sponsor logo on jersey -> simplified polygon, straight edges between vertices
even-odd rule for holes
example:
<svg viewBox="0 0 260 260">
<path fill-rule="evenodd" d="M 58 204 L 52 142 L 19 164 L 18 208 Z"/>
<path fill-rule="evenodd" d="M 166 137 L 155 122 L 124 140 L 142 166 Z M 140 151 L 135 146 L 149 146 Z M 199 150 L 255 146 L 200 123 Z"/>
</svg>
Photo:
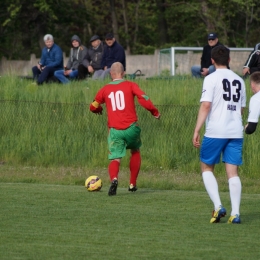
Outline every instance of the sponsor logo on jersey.
<svg viewBox="0 0 260 260">
<path fill-rule="evenodd" d="M 227 110 L 236 111 L 236 105 L 232 105 L 228 104 L 227 106 Z"/>
</svg>

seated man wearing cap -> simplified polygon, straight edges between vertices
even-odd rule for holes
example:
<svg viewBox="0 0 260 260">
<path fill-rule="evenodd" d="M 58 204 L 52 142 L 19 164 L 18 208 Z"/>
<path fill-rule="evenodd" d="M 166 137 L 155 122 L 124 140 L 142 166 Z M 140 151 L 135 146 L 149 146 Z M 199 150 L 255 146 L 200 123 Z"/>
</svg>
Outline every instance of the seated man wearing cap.
<svg viewBox="0 0 260 260">
<path fill-rule="evenodd" d="M 100 79 L 104 79 L 110 75 L 110 69 L 113 63 L 118 62 L 120 62 L 123 66 L 125 71 L 126 69 L 125 52 L 123 47 L 117 42 L 112 33 L 108 33 L 105 38 L 106 44 L 104 48 L 104 52 L 102 57 L 101 66 L 102 70 L 97 71 L 97 77 Z"/>
<path fill-rule="evenodd" d="M 88 74 L 93 74 L 93 79 L 97 79 L 96 71 L 100 70 L 101 68 L 101 61 L 103 53 L 104 47 L 98 35 L 93 35 L 90 40 L 91 46 L 88 50 L 84 58 L 83 59 L 82 64 L 79 65 L 78 70 L 78 78 L 81 79 L 85 79 Z"/>
<path fill-rule="evenodd" d="M 82 63 L 83 59 L 87 53 L 87 48 L 83 45 L 81 44 L 81 40 L 77 35 L 73 35 L 71 39 L 71 43 L 72 47 L 70 51 L 70 56 L 68 60 L 67 64 L 64 69 L 65 70 L 59 70 L 55 71 L 54 75 L 61 83 L 65 84 L 70 82 L 69 79 L 74 79 L 78 78 L 78 66 Z"/>
<path fill-rule="evenodd" d="M 205 76 L 215 71 L 215 68 L 211 61 L 211 50 L 216 46 L 221 45 L 218 40 L 217 35 L 216 33 L 209 33 L 208 36 L 208 44 L 205 46 L 204 46 L 202 55 L 201 60 L 201 65 L 195 65 L 191 67 L 192 76 L 199 78 Z"/>
</svg>

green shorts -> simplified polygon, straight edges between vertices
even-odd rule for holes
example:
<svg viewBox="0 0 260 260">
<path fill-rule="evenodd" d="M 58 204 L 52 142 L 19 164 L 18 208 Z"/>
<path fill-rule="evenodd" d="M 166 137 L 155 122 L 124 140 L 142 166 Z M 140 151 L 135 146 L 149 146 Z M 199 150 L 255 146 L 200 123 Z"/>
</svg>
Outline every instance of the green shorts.
<svg viewBox="0 0 260 260">
<path fill-rule="evenodd" d="M 140 139 L 141 129 L 136 121 L 128 128 L 123 130 L 119 130 L 112 128 L 110 128 L 108 136 L 108 143 L 109 153 L 108 157 L 110 160 L 124 157 L 126 154 L 126 149 L 130 149 L 137 150 L 141 147 L 141 137 Z"/>
</svg>

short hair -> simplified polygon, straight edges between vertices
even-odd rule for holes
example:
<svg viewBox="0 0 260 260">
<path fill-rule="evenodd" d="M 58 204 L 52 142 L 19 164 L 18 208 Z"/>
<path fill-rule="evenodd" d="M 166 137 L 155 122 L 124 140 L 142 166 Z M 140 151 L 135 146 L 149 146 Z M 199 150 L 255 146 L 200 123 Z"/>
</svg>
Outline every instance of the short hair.
<svg viewBox="0 0 260 260">
<path fill-rule="evenodd" d="M 122 64 L 123 63 L 118 62 L 114 62 L 111 67 L 111 70 L 109 70 L 113 73 L 117 73 L 119 74 L 123 72 L 124 72 L 124 68 Z"/>
<path fill-rule="evenodd" d="M 53 41 L 54 41 L 54 39 L 52 35 L 50 34 L 46 34 L 43 39 L 44 41 L 44 42 L 48 40 Z"/>
<path fill-rule="evenodd" d="M 256 72 L 255 72 L 251 74 L 249 80 L 250 78 L 250 82 L 253 82 L 257 84 L 258 85 L 260 85 L 260 71 Z"/>
<path fill-rule="evenodd" d="M 226 47 L 222 45 L 221 45 L 214 47 L 211 52 L 211 57 L 215 62 L 218 65 L 223 65 L 228 66 L 230 55 L 230 50 Z"/>
</svg>

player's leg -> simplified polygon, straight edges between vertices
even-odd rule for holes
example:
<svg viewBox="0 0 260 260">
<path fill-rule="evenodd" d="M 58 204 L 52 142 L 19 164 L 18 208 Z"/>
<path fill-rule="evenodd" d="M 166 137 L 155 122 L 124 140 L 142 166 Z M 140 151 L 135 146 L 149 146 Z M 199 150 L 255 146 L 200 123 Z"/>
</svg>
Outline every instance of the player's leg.
<svg viewBox="0 0 260 260">
<path fill-rule="evenodd" d="M 109 196 L 116 195 L 117 188 L 118 184 L 118 176 L 120 163 L 120 159 L 113 159 L 115 160 L 111 160 L 108 168 L 111 184 L 108 193 Z"/>
<path fill-rule="evenodd" d="M 219 163 L 222 149 L 226 142 L 222 139 L 204 137 L 203 140 L 200 153 L 201 167 L 203 181 L 207 192 L 212 202 L 213 202 L 214 208 L 210 222 L 211 223 L 218 223 L 221 217 L 224 217 L 226 214 L 226 209 L 222 205 L 219 193 L 218 184 L 216 179 L 214 175 L 214 168 L 215 164 Z"/>
<path fill-rule="evenodd" d="M 140 151 L 139 149 L 137 150 L 131 150 L 131 156 L 129 165 L 130 171 L 130 183 L 129 188 L 128 190 L 133 192 L 137 190 L 137 188 L 136 184 L 138 176 L 140 170 L 141 162 L 141 158 Z"/>
<path fill-rule="evenodd" d="M 110 161 L 108 169 L 110 178 L 110 182 L 111 181 L 115 179 L 118 179 L 118 175 L 120 166 L 120 159 L 114 159 Z"/>
<path fill-rule="evenodd" d="M 240 139 L 231 139 L 227 146 L 226 147 L 223 153 L 223 162 L 225 162 L 226 170 L 227 175 L 228 179 L 230 195 L 231 205 L 232 208 L 230 216 L 228 223 L 241 223 L 240 216 L 240 207 L 242 188 L 241 181 L 238 175 L 238 165 L 242 165 L 242 150 L 243 140 L 242 138 Z"/>
<path fill-rule="evenodd" d="M 111 183 L 108 194 L 109 196 L 113 195 L 117 195 L 116 194 L 118 183 L 118 176 L 120 165 L 120 159 L 125 156 L 126 152 L 126 147 L 125 142 L 122 138 L 122 131 L 125 131 L 123 130 L 117 130 L 113 128 L 112 127 L 109 131 L 108 138 L 108 142 L 109 154 L 108 158 L 111 160 L 108 169 L 109 174 Z"/>
<path fill-rule="evenodd" d="M 129 166 L 130 172 L 130 177 L 129 188 L 128 190 L 133 192 L 137 190 L 136 184 L 138 176 L 140 170 L 141 160 L 141 156 L 139 148 L 141 147 L 141 140 L 140 133 L 141 135 L 141 130 L 137 122 L 134 122 L 128 129 L 124 130 L 124 137 L 127 144 L 126 150 L 127 149 L 131 149 L 131 154 Z"/>
</svg>

